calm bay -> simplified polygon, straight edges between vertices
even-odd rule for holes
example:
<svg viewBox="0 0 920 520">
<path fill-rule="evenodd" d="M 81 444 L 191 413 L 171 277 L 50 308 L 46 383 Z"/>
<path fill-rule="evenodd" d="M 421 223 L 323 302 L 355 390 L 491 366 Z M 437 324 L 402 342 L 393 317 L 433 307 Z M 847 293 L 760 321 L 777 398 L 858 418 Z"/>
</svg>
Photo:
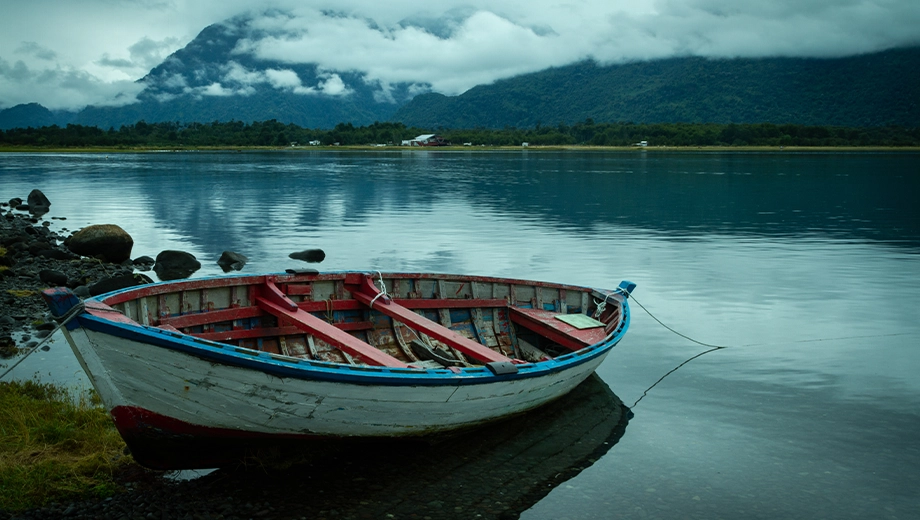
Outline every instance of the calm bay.
<svg viewBox="0 0 920 520">
<path fill-rule="evenodd" d="M 637 283 L 630 333 L 597 371 L 602 381 L 635 413 L 621 437 L 591 465 L 519 510 L 524 519 L 663 518 L 907 518 L 920 508 L 920 461 L 920 346 L 920 153 L 646 152 L 447 152 L 414 150 L 377 152 L 306 151 L 218 153 L 0 154 L 0 199 L 7 200 L 40 188 L 53 203 L 46 219 L 54 230 L 75 230 L 90 224 L 117 223 L 134 237 L 134 257 L 176 248 L 194 254 L 204 266 L 193 277 L 222 274 L 215 262 L 223 250 L 237 251 L 250 259 L 243 273 L 274 272 L 307 265 L 288 258 L 290 252 L 319 247 L 327 253 L 320 270 L 429 271 L 524 278 L 611 288 L 625 278 Z M 83 385 L 87 384 L 65 342 L 57 338 L 49 351 L 36 353 L 10 375 Z M 713 345 L 727 347 L 698 357 L 658 382 L 661 377 Z"/>
</svg>

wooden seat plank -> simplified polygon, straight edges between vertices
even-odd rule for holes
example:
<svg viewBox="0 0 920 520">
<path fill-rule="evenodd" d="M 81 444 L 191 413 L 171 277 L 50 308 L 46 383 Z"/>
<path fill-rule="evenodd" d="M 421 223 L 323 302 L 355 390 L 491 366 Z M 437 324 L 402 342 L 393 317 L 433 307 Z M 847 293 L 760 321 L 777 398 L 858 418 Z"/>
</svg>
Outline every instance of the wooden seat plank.
<svg viewBox="0 0 920 520">
<path fill-rule="evenodd" d="M 573 351 L 592 345 L 601 341 L 607 336 L 603 327 L 599 327 L 587 329 L 580 329 L 554 318 L 561 313 L 536 309 L 510 307 L 510 316 L 512 321 L 541 335 Z"/>
<path fill-rule="evenodd" d="M 492 350 L 485 346 L 422 316 L 382 295 L 366 276 L 354 284 L 347 284 L 347 289 L 351 292 L 354 299 L 369 307 L 429 336 L 434 338 L 467 355 L 484 363 L 497 362 L 521 362 L 507 357 Z"/>
<path fill-rule="evenodd" d="M 358 357 L 368 364 L 389 367 L 408 368 L 407 364 L 379 350 L 324 321 L 298 308 L 296 303 L 287 298 L 273 282 L 266 282 L 260 289 L 256 302 L 260 308 L 271 314 L 284 319 L 350 355 Z"/>
</svg>

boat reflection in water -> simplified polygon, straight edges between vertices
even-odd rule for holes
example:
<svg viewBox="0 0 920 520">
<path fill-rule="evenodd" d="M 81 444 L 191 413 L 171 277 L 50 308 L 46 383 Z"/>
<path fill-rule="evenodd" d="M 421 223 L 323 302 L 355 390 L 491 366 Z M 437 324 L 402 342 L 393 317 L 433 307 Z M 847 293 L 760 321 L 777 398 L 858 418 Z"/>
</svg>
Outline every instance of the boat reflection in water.
<svg viewBox="0 0 920 520">
<path fill-rule="evenodd" d="M 206 493 L 210 496 L 221 495 L 236 503 L 271 503 L 274 515 L 311 518 L 325 517 L 358 518 L 516 518 L 560 484 L 574 477 L 605 454 L 623 436 L 631 412 L 597 375 L 593 375 L 567 395 L 537 410 L 460 434 L 448 436 L 433 444 L 414 442 L 391 442 L 345 443 L 299 453 L 299 463 L 281 470 L 252 465 L 221 469 L 186 484 L 185 493 Z"/>
</svg>

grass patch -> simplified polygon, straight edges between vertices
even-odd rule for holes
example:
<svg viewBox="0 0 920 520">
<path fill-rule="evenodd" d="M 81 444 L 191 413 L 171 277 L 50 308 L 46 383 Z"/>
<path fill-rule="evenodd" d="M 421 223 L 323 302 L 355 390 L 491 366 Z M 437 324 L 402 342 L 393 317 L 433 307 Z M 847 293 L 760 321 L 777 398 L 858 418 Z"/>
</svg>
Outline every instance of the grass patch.
<svg viewBox="0 0 920 520">
<path fill-rule="evenodd" d="M 15 297 L 24 298 L 33 296 L 37 294 L 35 291 L 29 290 L 17 290 L 11 289 L 6 292 Z"/>
<path fill-rule="evenodd" d="M 96 400 L 87 395 L 75 396 L 65 389 L 32 381 L 0 382 L 0 510 L 17 511 L 39 507 L 49 503 L 107 497 L 120 489 L 113 479 L 114 471 L 127 464 L 133 464 L 133 459 L 123 455 L 125 445 L 106 412 Z"/>
</svg>

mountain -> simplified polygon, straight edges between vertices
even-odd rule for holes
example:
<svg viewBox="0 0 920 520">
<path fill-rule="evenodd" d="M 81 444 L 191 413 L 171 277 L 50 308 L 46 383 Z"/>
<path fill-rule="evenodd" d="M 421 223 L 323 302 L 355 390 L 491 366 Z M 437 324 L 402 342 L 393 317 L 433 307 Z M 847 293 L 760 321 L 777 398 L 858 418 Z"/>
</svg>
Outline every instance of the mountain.
<svg viewBox="0 0 920 520">
<path fill-rule="evenodd" d="M 920 47 L 833 59 L 781 58 L 739 59 L 712 59 L 689 57 L 603 66 L 589 61 L 520 76 L 473 88 L 459 96 L 449 97 L 433 93 L 419 95 L 400 109 L 393 118 L 409 126 L 433 128 L 528 128 L 537 125 L 571 124 L 591 118 L 598 122 L 664 123 L 668 122 L 709 123 L 785 123 L 860 127 L 894 125 L 920 127 L 920 83 L 914 73 L 920 68 Z"/>
<path fill-rule="evenodd" d="M 363 127 L 377 121 L 393 121 L 420 128 L 530 128 L 540 125 L 572 124 L 583 121 L 653 123 L 764 123 L 860 127 L 894 125 L 920 128 L 920 84 L 914 72 L 920 69 L 920 46 L 836 59 L 791 58 L 721 59 L 686 57 L 608 65 L 587 61 L 477 86 L 456 97 L 430 93 L 414 96 L 431 88 L 425 84 L 380 85 L 358 71 L 324 70 L 313 64 L 298 64 L 258 59 L 240 48 L 264 35 L 251 18 L 237 18 L 207 27 L 185 47 L 175 52 L 138 82 L 144 86 L 137 102 L 118 107 L 90 106 L 77 113 L 52 112 L 35 103 L 0 110 L 0 129 L 75 124 L 104 128 L 147 122 L 277 121 L 307 128 L 331 129 L 340 122 Z"/>
<path fill-rule="evenodd" d="M 7 130 L 13 128 L 26 128 L 30 127 L 37 128 L 54 125 L 63 125 L 73 120 L 75 114 L 70 112 L 53 112 L 45 107 L 37 103 L 30 103 L 17 105 L 7 109 L 0 110 L 0 130 Z"/>
<path fill-rule="evenodd" d="M 330 128 L 341 122 L 350 122 L 360 125 L 389 120 L 399 106 L 410 99 L 409 84 L 391 85 L 385 90 L 378 84 L 367 82 L 362 74 L 354 71 L 335 71 L 321 70 L 315 65 L 292 64 L 253 58 L 251 54 L 234 52 L 240 42 L 254 33 L 247 18 L 238 18 L 207 27 L 187 46 L 174 53 L 140 80 L 145 88 L 138 97 L 139 102 L 119 107 L 88 107 L 73 117 L 73 123 L 104 128 L 129 124 L 142 120 L 149 122 L 173 121 L 186 122 L 237 121 L 249 122 L 274 119 L 308 128 Z"/>
</svg>

